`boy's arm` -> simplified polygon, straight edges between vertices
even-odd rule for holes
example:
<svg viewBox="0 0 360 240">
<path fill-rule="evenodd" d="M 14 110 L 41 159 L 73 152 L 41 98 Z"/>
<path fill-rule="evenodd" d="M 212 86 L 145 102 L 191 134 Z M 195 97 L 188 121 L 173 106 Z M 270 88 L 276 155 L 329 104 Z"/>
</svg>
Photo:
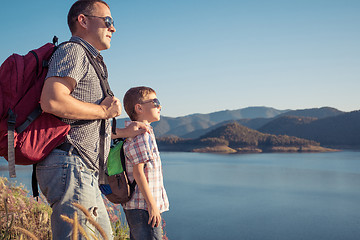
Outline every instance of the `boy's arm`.
<svg viewBox="0 0 360 240">
<path fill-rule="evenodd" d="M 145 176 L 144 169 L 144 163 L 142 163 L 134 165 L 133 170 L 133 174 L 137 184 L 141 192 L 145 198 L 146 202 L 148 206 L 149 218 L 148 224 L 152 223 L 152 227 L 156 226 L 157 228 L 161 222 L 161 217 L 160 212 L 158 208 L 151 192 L 147 181 Z"/>
</svg>

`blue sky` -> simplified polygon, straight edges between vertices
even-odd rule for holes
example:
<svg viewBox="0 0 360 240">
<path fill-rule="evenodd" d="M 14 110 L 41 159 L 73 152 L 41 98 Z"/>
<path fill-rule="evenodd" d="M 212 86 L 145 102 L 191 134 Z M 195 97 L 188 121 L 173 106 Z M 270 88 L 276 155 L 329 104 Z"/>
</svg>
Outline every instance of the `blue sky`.
<svg viewBox="0 0 360 240">
<path fill-rule="evenodd" d="M 113 36 L 111 49 L 102 52 L 108 67 L 110 84 L 116 96 L 122 100 L 124 94 L 130 87 L 144 85 L 154 88 L 163 106 L 162 115 L 174 117 L 197 113 L 208 113 L 227 109 L 231 110 L 252 106 L 265 106 L 280 109 L 301 109 L 326 106 L 331 106 L 343 111 L 360 110 L 360 1 L 356 0 L 254 0 L 250 1 L 234 0 L 110 0 L 109 3 L 117 32 Z M 3 1 L 0 13 L 1 30 L 0 47 L 0 63 L 13 53 L 25 54 L 30 50 L 38 47 L 51 40 L 53 35 L 57 35 L 62 42 L 71 38 L 66 21 L 68 10 L 74 1 L 51 1 L 47 0 L 27 1 Z M 121 117 L 127 116 L 124 110 Z"/>
</svg>

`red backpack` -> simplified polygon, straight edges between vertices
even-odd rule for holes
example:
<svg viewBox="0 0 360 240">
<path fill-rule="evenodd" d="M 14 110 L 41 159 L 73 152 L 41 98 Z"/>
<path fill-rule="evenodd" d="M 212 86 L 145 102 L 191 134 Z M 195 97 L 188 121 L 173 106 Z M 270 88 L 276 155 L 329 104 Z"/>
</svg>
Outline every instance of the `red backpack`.
<svg viewBox="0 0 360 240">
<path fill-rule="evenodd" d="M 0 68 L 0 155 L 8 160 L 10 177 L 16 177 L 15 164 L 24 165 L 34 164 L 42 160 L 55 148 L 65 140 L 65 137 L 70 129 L 70 125 L 63 122 L 55 116 L 47 113 L 42 112 L 39 102 L 43 85 L 48 69 L 48 62 L 56 49 L 57 38 L 55 36 L 52 43 L 48 43 L 38 49 L 34 50 L 23 56 L 17 54 L 13 54 L 4 61 Z"/>
</svg>

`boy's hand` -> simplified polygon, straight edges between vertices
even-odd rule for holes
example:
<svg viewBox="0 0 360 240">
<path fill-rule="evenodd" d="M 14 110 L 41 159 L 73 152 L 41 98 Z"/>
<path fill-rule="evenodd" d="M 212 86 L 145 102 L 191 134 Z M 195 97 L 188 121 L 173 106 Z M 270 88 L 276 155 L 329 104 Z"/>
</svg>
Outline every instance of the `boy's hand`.
<svg viewBox="0 0 360 240">
<path fill-rule="evenodd" d="M 145 176 L 144 170 L 145 164 L 146 163 L 140 163 L 138 164 L 133 165 L 133 175 L 139 188 L 141 193 L 142 193 L 145 198 L 148 208 L 149 217 L 148 224 L 152 226 L 153 227 L 157 226 L 156 227 L 160 226 L 161 222 L 161 215 L 159 209 L 156 204 L 156 201 L 155 201 L 149 188 L 148 182 Z"/>
<path fill-rule="evenodd" d="M 149 208 L 149 219 L 148 223 L 150 226 L 150 223 L 152 227 L 158 227 L 161 223 L 161 215 L 159 209 L 155 206 L 154 208 L 150 207 Z"/>
</svg>

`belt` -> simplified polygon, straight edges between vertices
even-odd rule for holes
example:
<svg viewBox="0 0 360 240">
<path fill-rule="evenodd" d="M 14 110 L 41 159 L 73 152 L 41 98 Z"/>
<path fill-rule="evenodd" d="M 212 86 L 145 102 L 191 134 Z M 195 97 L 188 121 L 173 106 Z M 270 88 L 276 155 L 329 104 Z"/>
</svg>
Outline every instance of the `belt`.
<svg viewBox="0 0 360 240">
<path fill-rule="evenodd" d="M 80 156 L 80 155 L 78 151 L 74 146 L 73 148 L 73 145 L 67 142 L 64 143 L 56 147 L 56 149 L 59 149 L 64 151 L 67 152 L 72 153 L 70 154 L 75 154 Z M 70 151 L 72 147 L 72 151 L 70 152 Z"/>
</svg>

